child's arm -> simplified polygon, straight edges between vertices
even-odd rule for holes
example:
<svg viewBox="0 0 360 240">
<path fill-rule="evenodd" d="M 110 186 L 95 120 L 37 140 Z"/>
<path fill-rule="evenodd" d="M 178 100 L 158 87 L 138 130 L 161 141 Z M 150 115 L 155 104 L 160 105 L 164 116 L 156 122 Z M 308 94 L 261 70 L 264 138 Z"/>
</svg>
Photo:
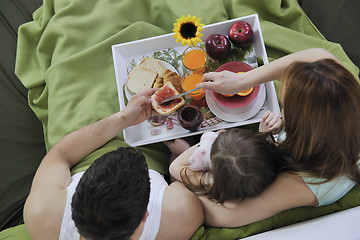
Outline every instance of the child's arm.
<svg viewBox="0 0 360 240">
<path fill-rule="evenodd" d="M 171 164 L 169 168 L 169 171 L 172 177 L 181 182 L 182 182 L 180 173 L 182 169 L 187 167 L 191 164 L 189 164 L 189 159 L 190 157 L 198 146 L 198 144 L 195 144 L 195 145 L 189 148 L 177 157 Z M 187 169 L 187 174 L 189 182 L 194 185 L 200 185 L 200 180 L 203 174 L 199 170 L 199 172 L 191 170 L 192 169 Z"/>
<path fill-rule="evenodd" d="M 282 123 L 281 117 L 272 112 L 268 111 L 266 111 L 262 117 L 262 119 L 259 125 L 259 132 L 274 132 L 274 133 L 278 131 Z"/>
</svg>

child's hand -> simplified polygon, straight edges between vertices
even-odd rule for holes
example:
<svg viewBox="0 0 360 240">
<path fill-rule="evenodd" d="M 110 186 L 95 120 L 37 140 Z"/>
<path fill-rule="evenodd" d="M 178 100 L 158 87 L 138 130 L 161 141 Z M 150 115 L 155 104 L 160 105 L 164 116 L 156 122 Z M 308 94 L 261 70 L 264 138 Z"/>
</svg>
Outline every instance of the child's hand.
<svg viewBox="0 0 360 240">
<path fill-rule="evenodd" d="M 168 147 L 171 153 L 170 162 L 172 162 L 175 158 L 181 154 L 190 147 L 189 143 L 182 139 L 177 139 L 173 140 L 165 141 L 163 143 Z"/>
<path fill-rule="evenodd" d="M 268 111 L 266 111 L 262 117 L 262 119 L 259 125 L 259 132 L 277 132 L 277 131 L 280 127 L 282 123 L 281 117 L 272 112 Z"/>
</svg>

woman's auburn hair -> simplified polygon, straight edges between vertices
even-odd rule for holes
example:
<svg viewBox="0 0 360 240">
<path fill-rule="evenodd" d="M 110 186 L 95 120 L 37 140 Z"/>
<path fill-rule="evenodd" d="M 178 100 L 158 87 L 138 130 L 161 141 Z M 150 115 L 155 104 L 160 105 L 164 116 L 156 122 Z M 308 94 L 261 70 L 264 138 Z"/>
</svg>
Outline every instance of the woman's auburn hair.
<svg viewBox="0 0 360 240">
<path fill-rule="evenodd" d="M 347 175 L 356 182 L 360 184 L 360 173 L 358 163 L 360 148 L 360 130 L 359 126 L 360 116 L 360 85 L 352 74 L 344 67 L 332 59 L 325 59 L 314 62 L 295 62 L 287 68 L 281 78 L 281 97 L 285 122 L 286 139 L 279 146 L 280 151 L 293 159 L 289 169 L 293 171 L 307 173 L 311 176 L 330 180 L 341 175 Z"/>
</svg>

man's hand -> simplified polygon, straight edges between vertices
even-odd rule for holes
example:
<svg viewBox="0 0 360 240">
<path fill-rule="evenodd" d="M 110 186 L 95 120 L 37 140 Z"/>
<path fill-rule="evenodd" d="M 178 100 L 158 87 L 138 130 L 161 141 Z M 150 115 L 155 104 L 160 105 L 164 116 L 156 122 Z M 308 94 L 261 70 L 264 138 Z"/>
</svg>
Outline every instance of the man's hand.
<svg viewBox="0 0 360 240">
<path fill-rule="evenodd" d="M 152 109 L 150 96 L 158 89 L 148 89 L 132 97 L 129 101 L 127 105 L 121 112 L 128 126 L 132 126 L 140 123 L 157 113 Z"/>
</svg>

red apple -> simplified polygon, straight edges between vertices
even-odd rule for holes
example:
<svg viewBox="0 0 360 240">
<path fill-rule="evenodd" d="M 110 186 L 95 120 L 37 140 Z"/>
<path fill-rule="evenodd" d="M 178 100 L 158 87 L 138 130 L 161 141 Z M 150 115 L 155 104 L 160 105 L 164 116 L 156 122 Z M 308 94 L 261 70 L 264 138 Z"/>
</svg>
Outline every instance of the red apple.
<svg viewBox="0 0 360 240">
<path fill-rule="evenodd" d="M 229 40 L 225 35 L 217 34 L 212 34 L 207 37 L 205 45 L 206 51 L 209 56 L 215 60 L 218 60 L 222 59 L 226 57 L 230 54 L 231 48 L 231 44 Z"/>
<path fill-rule="evenodd" d="M 228 36 L 231 42 L 236 46 L 240 48 L 246 48 L 250 46 L 252 44 L 254 36 L 254 33 L 250 24 L 244 21 L 238 21 L 233 24 L 229 30 Z"/>
</svg>

